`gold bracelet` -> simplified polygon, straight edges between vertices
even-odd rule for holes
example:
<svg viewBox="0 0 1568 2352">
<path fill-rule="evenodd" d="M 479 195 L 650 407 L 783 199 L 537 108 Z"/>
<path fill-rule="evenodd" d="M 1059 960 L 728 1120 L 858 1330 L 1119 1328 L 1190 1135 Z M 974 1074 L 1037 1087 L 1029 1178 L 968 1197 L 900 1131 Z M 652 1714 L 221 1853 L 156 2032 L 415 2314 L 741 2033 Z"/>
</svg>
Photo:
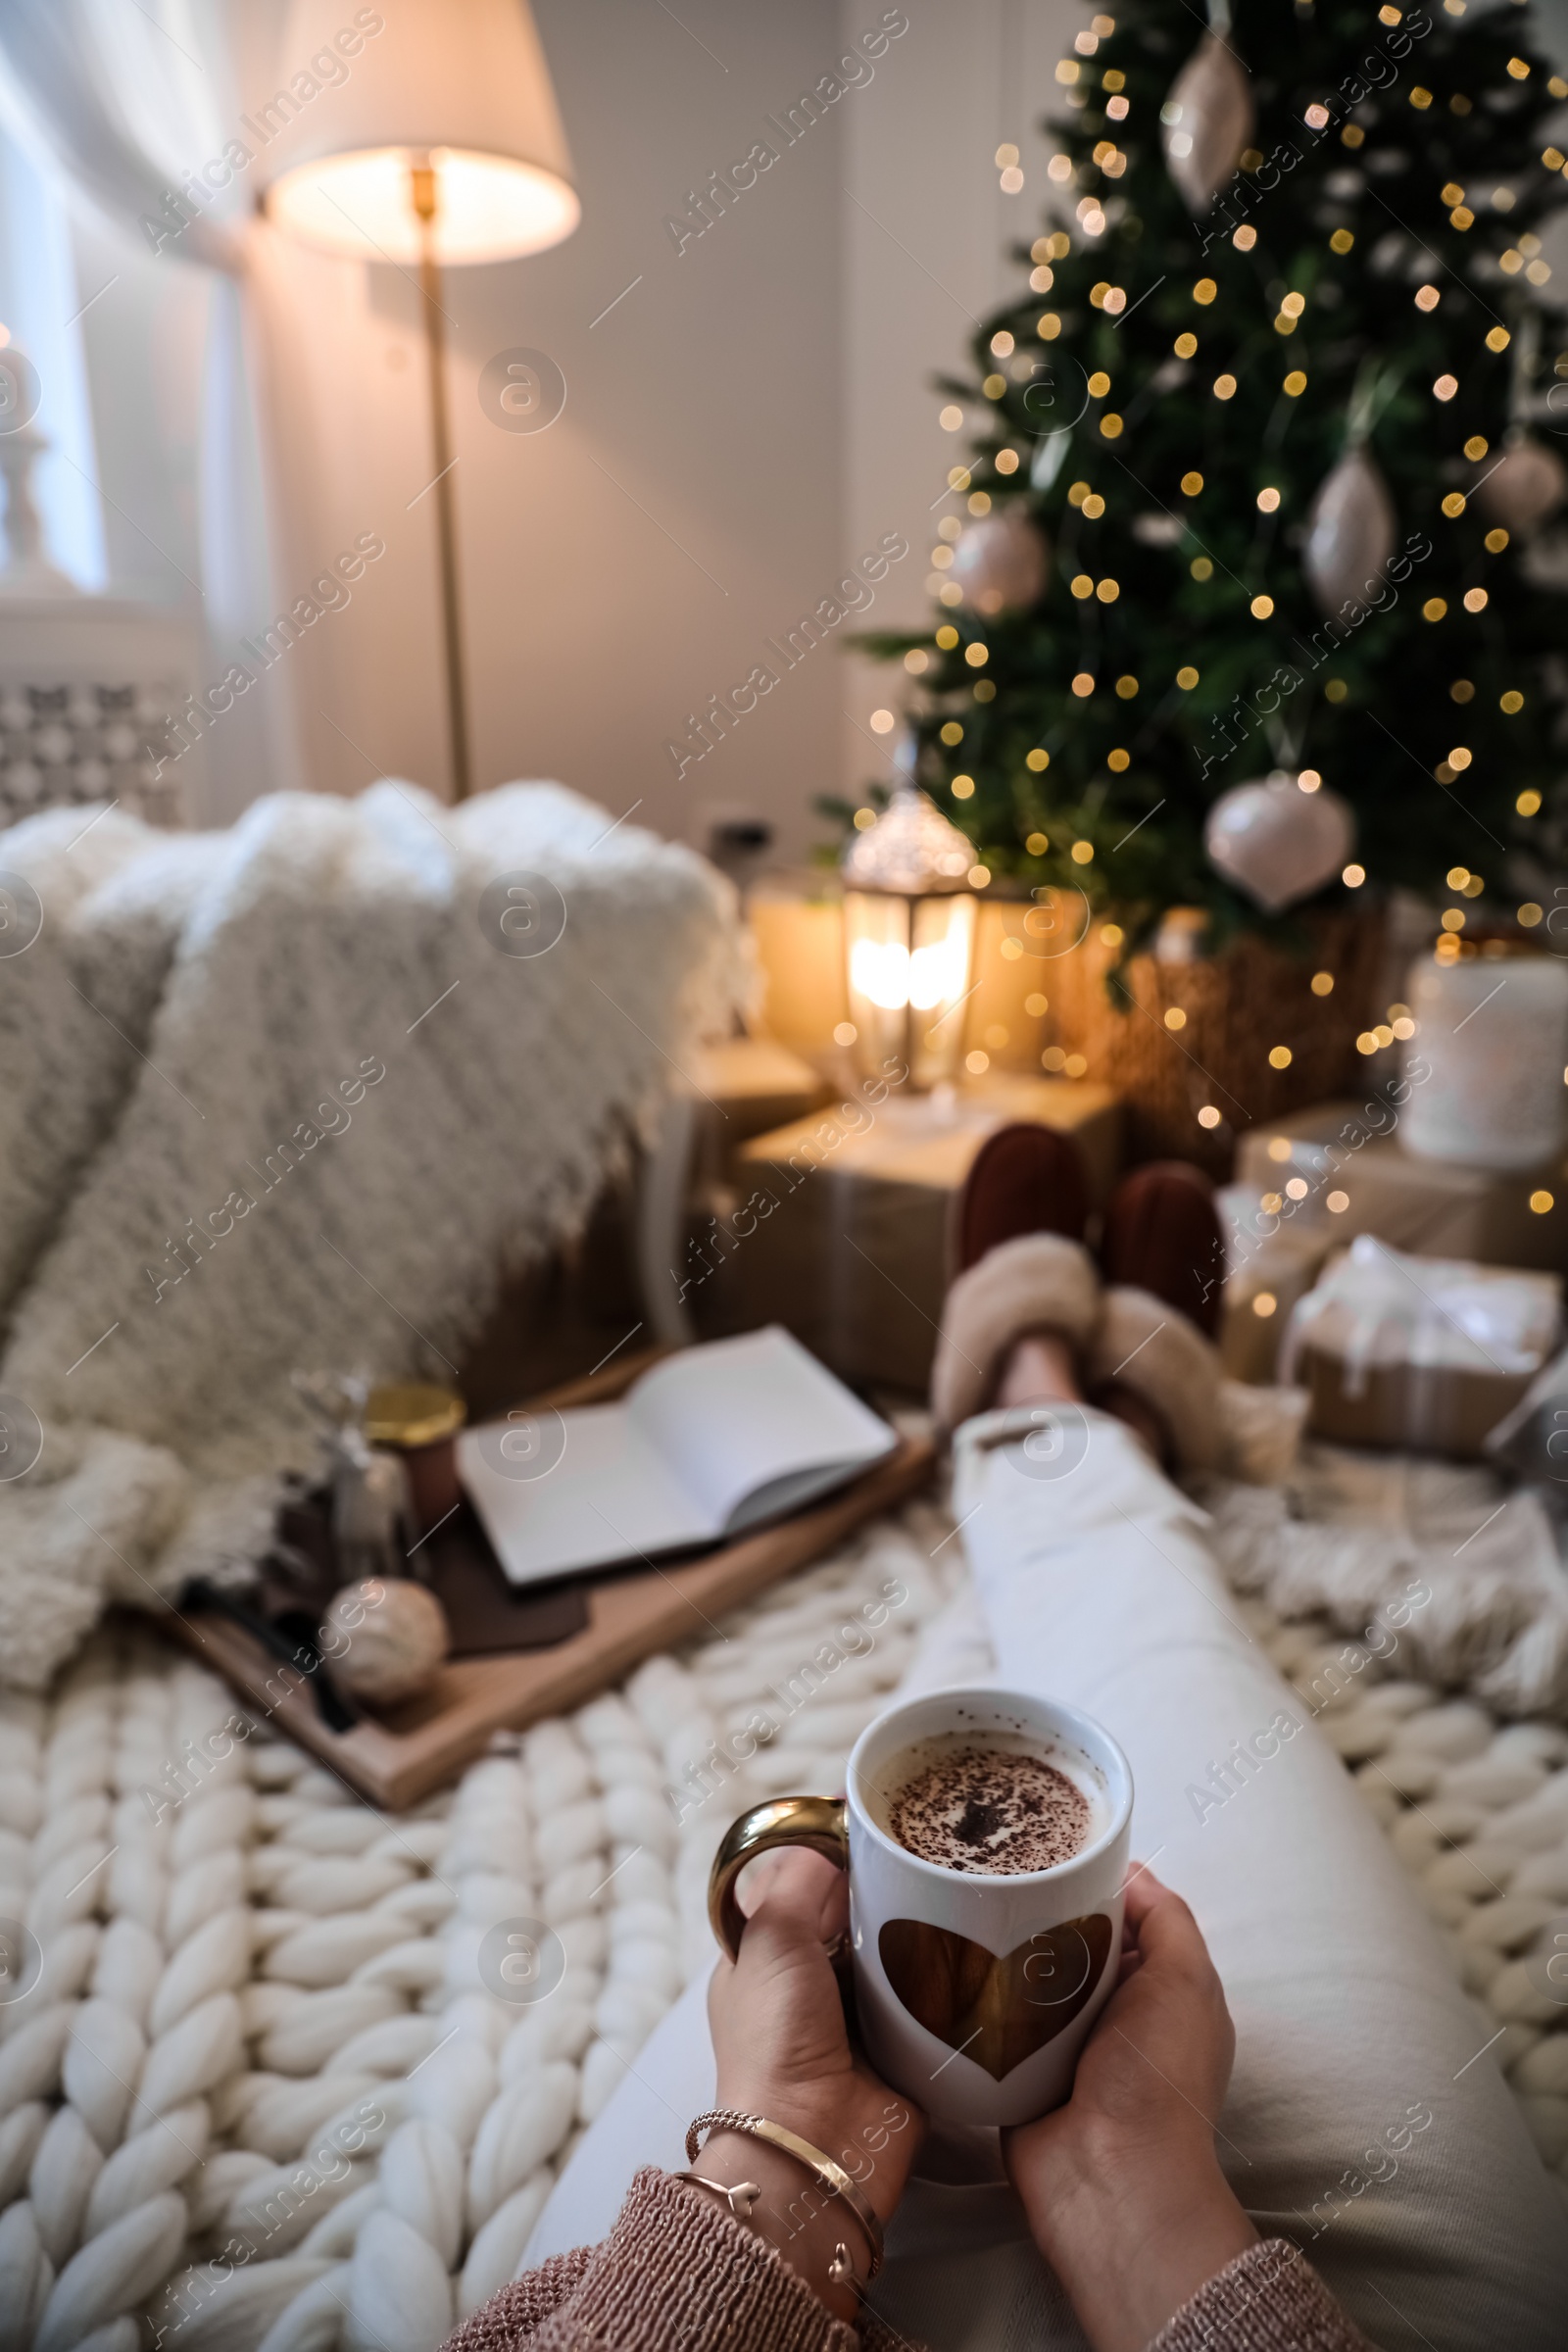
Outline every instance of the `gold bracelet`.
<svg viewBox="0 0 1568 2352">
<path fill-rule="evenodd" d="M 884 2245 L 882 2228 L 874 2212 L 847 2171 L 831 2157 L 793 2132 L 762 2118 L 733 2110 L 718 2110 L 702 2113 L 687 2130 L 686 2145 L 688 2164 L 696 2163 L 702 2133 L 717 2131 L 735 2131 L 776 2147 L 808 2169 L 829 2192 L 845 2201 L 860 2226 L 869 2246 L 868 2282 L 882 2268 Z M 852 2276 L 845 2248 L 837 2247 L 830 2273 L 839 2284 Z"/>
<path fill-rule="evenodd" d="M 749 2220 L 754 2207 L 760 2197 L 760 2185 L 752 2181 L 742 2181 L 729 2186 L 687 2169 L 670 2176 L 704 2187 L 723 2198 L 734 2218 L 744 2223 Z"/>
<path fill-rule="evenodd" d="M 683 2170 L 669 2177 L 699 2185 L 723 2198 L 733 2217 L 744 2224 L 748 2223 L 761 2193 L 759 2183 L 744 2181 L 729 2186 L 691 2170 Z M 828 2277 L 836 2285 L 851 2284 L 859 2292 L 860 2283 L 850 2259 L 847 2246 L 841 2241 L 835 2245 L 833 2257 L 828 2266 Z"/>
</svg>

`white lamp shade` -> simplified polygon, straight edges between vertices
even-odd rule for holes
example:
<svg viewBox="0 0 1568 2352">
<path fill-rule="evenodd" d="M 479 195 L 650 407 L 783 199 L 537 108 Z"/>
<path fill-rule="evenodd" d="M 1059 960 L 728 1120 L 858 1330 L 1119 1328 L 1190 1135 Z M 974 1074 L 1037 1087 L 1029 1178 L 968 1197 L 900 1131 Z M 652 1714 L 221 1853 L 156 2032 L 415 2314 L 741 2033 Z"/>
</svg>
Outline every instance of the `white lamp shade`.
<svg viewBox="0 0 1568 2352">
<path fill-rule="evenodd" d="M 289 233 L 338 254 L 409 265 L 420 257 L 420 225 L 411 200 L 410 166 L 428 162 L 437 173 L 434 254 L 443 265 L 499 260 L 541 251 L 569 235 L 580 216 L 571 163 L 548 69 L 526 0 L 387 0 L 351 14 L 340 0 L 292 0 L 281 52 L 286 75 L 270 105 L 254 110 L 254 124 L 269 138 L 264 153 L 268 216 Z"/>
</svg>

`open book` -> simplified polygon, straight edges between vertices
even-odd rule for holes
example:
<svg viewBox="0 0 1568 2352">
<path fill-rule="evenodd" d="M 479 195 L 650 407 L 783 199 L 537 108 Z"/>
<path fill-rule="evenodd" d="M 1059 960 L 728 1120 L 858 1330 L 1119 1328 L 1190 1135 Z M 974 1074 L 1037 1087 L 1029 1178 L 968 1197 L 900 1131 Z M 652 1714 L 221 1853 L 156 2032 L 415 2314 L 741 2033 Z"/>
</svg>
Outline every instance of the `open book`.
<svg viewBox="0 0 1568 2352">
<path fill-rule="evenodd" d="M 826 1494 L 892 1451 L 898 1437 L 781 1327 L 773 1327 L 685 1350 L 644 1373 L 617 1401 L 485 1425 L 464 1433 L 459 1442 L 460 1476 L 509 1579 L 519 1585 L 736 1537 Z"/>
</svg>

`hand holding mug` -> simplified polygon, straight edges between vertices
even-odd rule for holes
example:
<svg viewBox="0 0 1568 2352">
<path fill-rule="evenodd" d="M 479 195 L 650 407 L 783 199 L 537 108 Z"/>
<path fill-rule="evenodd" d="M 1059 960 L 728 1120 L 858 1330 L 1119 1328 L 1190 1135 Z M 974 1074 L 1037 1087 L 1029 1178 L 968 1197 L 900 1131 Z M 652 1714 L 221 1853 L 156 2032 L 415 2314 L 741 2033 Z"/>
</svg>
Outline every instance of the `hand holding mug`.
<svg viewBox="0 0 1568 2352">
<path fill-rule="evenodd" d="M 719 1959 L 710 1987 L 709 2010 L 717 2068 L 716 2104 L 780 2124 L 842 2163 L 885 2224 L 900 2200 L 925 2129 L 920 2111 L 890 2090 L 850 2043 L 831 1950 L 844 1935 L 849 1895 L 842 1872 L 814 1855 L 795 1848 L 762 1867 L 769 1872 L 746 1924 L 737 1960 Z M 827 2266 L 840 2237 L 849 2242 L 863 2276 L 864 2263 L 856 2225 L 837 2202 L 824 2196 L 792 2159 L 749 2136 L 714 2132 L 697 2168 L 727 2184 L 749 2178 L 763 2189 L 752 2222 L 834 2310 L 853 2318 L 856 2298 L 827 2281 Z"/>
<path fill-rule="evenodd" d="M 1070 2098 L 1054 2111 L 1004 2133 L 1004 2157 L 1038 2245 L 1061 2280 L 1097 2352 L 1117 2352 L 1148 2343 L 1199 2286 L 1258 2238 L 1218 2166 L 1214 2128 L 1231 2073 L 1236 2038 L 1218 1976 L 1188 1905 L 1142 1867 L 1126 1887 L 1124 1938 L 1116 1988 L 1079 2056 Z"/>
</svg>

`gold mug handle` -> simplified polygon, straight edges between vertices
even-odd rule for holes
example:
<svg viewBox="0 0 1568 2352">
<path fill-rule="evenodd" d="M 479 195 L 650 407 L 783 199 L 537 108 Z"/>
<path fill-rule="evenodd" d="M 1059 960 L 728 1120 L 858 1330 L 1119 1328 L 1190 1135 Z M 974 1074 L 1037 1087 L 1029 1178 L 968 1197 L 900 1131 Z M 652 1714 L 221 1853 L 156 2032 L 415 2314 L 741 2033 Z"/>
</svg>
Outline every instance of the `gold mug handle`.
<svg viewBox="0 0 1568 2352">
<path fill-rule="evenodd" d="M 817 1852 L 847 1872 L 849 1855 L 846 1800 L 798 1794 L 773 1800 L 742 1814 L 727 1831 L 712 1864 L 709 1888 L 709 1914 L 714 1935 L 732 1962 L 737 1961 L 746 1921 L 735 1893 L 736 1883 L 745 1866 L 762 1852 L 784 1845 L 801 1845 Z"/>
</svg>

